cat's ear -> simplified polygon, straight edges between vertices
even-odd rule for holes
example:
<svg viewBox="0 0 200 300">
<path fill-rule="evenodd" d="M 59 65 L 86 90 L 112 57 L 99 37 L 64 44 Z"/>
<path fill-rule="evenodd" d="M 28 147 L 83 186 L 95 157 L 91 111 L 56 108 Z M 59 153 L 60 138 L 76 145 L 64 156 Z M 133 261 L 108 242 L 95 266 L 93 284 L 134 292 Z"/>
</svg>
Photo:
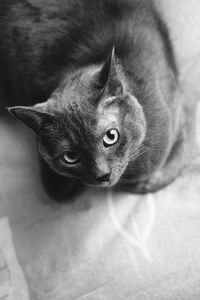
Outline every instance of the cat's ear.
<svg viewBox="0 0 200 300">
<path fill-rule="evenodd" d="M 116 96 L 122 93 L 123 91 L 123 85 L 119 77 L 119 73 L 118 69 L 119 67 L 119 62 L 117 67 L 117 65 L 115 53 L 115 49 L 113 46 L 112 52 L 107 59 L 102 67 L 98 73 L 97 78 L 99 86 L 106 89 L 112 96 Z"/>
<path fill-rule="evenodd" d="M 54 117 L 53 115 L 42 111 L 37 108 L 37 106 L 29 107 L 20 106 L 16 106 L 14 107 L 9 107 L 7 108 L 10 114 L 14 116 L 15 118 L 19 120 L 32 129 L 37 133 L 39 133 L 41 129 L 48 125 L 52 123 L 54 119 Z"/>
</svg>

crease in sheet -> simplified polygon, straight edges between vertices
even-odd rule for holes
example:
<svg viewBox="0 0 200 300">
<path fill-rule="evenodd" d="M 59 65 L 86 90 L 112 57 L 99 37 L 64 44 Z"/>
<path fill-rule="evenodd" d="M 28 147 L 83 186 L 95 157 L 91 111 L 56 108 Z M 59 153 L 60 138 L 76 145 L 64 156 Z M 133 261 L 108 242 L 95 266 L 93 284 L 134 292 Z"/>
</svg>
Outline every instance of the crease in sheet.
<svg viewBox="0 0 200 300">
<path fill-rule="evenodd" d="M 9 219 L 5 217 L 1 219 L 0 220 L 0 245 L 1 251 L 4 256 L 5 261 L 10 275 L 10 289 L 8 292 L 9 294 L 6 299 L 11 300 L 30 300 L 29 291 L 28 293 L 28 288 L 24 274 L 20 266 L 16 255 L 14 246 L 12 236 L 10 225 L 8 220 Z"/>
<path fill-rule="evenodd" d="M 109 211 L 111 219 L 119 234 L 125 239 L 133 246 L 138 248 L 143 254 L 146 260 L 150 263 L 152 263 L 152 259 L 149 253 L 147 245 L 149 239 L 156 219 L 156 207 L 154 202 L 154 198 L 152 194 L 147 194 L 145 200 L 147 204 L 148 216 L 146 222 L 146 223 L 143 229 L 139 228 L 139 227 L 134 217 L 134 210 L 132 213 L 131 219 L 133 231 L 133 235 L 125 229 L 120 222 L 116 214 L 115 208 L 113 200 L 113 194 L 111 190 L 110 189 L 107 193 L 107 198 L 109 209 Z"/>
</svg>

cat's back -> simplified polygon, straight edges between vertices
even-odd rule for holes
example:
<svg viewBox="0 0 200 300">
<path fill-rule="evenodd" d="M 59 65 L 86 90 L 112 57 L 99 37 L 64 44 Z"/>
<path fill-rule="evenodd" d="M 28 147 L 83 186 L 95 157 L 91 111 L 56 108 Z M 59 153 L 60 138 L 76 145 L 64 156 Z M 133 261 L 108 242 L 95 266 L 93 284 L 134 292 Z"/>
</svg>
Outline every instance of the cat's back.
<svg viewBox="0 0 200 300">
<path fill-rule="evenodd" d="M 138 23 L 147 23 L 151 24 L 153 19 L 150 1 L 146 0 L 6 0 L 0 2 L 0 38 L 2 43 L 2 38 L 6 38 L 7 46 L 12 45 L 17 49 L 21 43 L 24 43 L 24 51 L 32 51 L 32 54 L 39 54 L 39 48 L 41 52 L 45 46 L 47 51 L 53 46 L 65 47 L 65 52 L 73 59 L 72 51 L 82 47 L 83 53 L 87 46 L 90 51 L 92 46 L 97 51 L 97 44 L 100 48 L 108 43 L 114 42 L 119 43 L 124 35 L 133 34 Z M 23 47 L 19 50 L 23 51 Z M 1 42 L 1 49 L 3 45 Z"/>
<path fill-rule="evenodd" d="M 0 2 L 0 66 L 2 71 L 1 80 L 5 86 L 9 86 L 10 98 L 13 94 L 20 99 L 24 98 L 29 99 L 43 98 L 48 96 L 57 85 L 65 70 L 73 66 L 80 66 L 100 62 L 106 58 L 113 45 L 115 45 L 120 56 L 125 56 L 130 50 L 130 45 L 134 39 L 135 43 L 139 43 L 141 32 L 144 32 L 143 27 L 147 30 L 154 30 L 155 25 L 153 11 L 149 0 L 5 0 Z"/>
</svg>

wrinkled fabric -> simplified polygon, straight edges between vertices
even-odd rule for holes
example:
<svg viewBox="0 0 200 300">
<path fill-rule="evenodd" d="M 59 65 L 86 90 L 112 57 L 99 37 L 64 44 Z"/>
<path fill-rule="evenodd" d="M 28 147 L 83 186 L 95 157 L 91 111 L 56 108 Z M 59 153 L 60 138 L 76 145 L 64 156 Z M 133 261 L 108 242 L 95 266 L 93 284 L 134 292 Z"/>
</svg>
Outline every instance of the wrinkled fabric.
<svg viewBox="0 0 200 300">
<path fill-rule="evenodd" d="M 41 186 L 34 139 L 30 132 L 21 125 L 5 120 L 1 120 L 0 132 L 1 138 L 4 142 L 0 148 L 0 218 L 7 218 L 9 227 L 12 232 L 12 244 L 25 280 L 32 298 L 37 300 L 74 299 L 88 300 L 93 299 L 116 300 L 127 299 L 200 299 L 200 237 L 199 233 L 200 223 L 200 157 L 195 159 L 191 164 L 175 182 L 166 188 L 156 193 L 140 196 L 124 193 L 115 194 L 111 191 L 90 189 L 86 191 L 72 203 L 58 204 L 51 202 L 45 194 Z M 6 232 L 2 232 L 4 239 L 6 239 Z M 10 264 L 10 272 L 15 265 Z"/>
</svg>

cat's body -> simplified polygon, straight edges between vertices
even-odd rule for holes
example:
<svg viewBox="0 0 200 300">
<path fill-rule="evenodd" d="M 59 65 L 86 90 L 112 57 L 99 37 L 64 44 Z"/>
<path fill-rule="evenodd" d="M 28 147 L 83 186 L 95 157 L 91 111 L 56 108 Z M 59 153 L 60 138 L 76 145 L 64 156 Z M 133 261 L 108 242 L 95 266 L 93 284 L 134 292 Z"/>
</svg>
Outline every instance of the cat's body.
<svg viewBox="0 0 200 300">
<path fill-rule="evenodd" d="M 4 0 L 0 5 L 0 65 L 1 71 L 0 80 L 6 105 L 31 105 L 44 102 L 34 108 L 41 115 L 34 115 L 21 108 L 10 110 L 14 115 L 36 131 L 41 141 L 40 150 L 47 163 L 60 174 L 57 178 L 59 182 L 68 180 L 61 176 L 73 177 L 73 187 L 81 181 L 90 185 L 98 185 L 94 178 L 101 178 L 109 172 L 111 185 L 118 187 L 129 186 L 135 192 L 153 191 L 167 184 L 175 178 L 184 164 L 181 123 L 185 119 L 179 117 L 182 111 L 182 105 L 176 96 L 178 87 L 178 72 L 166 26 L 148 0 L 8 0 Z M 64 144 L 69 137 L 70 134 L 70 147 L 75 144 L 77 149 L 83 153 L 83 165 L 78 169 L 68 170 L 66 175 L 65 168 L 49 156 L 56 156 L 55 151 L 60 151 L 57 143 Z M 98 126 L 102 127 L 113 118 L 107 129 L 118 128 L 116 124 L 120 123 L 120 144 L 113 154 L 106 149 L 101 148 L 99 140 L 102 135 L 98 130 Z M 115 96 L 118 103 L 107 107 L 107 102 Z M 39 118 L 46 118 L 43 124 Z"/>
</svg>

